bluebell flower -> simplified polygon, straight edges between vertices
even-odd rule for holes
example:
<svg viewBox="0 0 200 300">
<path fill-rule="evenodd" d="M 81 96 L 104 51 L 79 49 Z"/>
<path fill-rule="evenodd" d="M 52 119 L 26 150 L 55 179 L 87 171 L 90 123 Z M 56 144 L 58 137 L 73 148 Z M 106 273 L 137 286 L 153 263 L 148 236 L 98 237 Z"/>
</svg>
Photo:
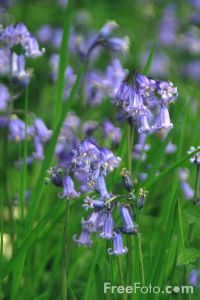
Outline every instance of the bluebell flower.
<svg viewBox="0 0 200 300">
<path fill-rule="evenodd" d="M 157 92 L 161 98 L 163 106 L 167 104 L 175 101 L 178 95 L 177 88 L 178 87 L 174 87 L 172 82 L 161 81 L 156 84 L 158 85 Z"/>
<path fill-rule="evenodd" d="M 183 193 L 186 200 L 190 200 L 193 199 L 194 195 L 194 191 L 191 187 L 188 182 L 184 181 L 182 181 L 181 184 L 181 188 Z"/>
<path fill-rule="evenodd" d="M 0 116 L 0 128 L 2 128 L 6 126 L 7 126 L 7 125 L 9 121 L 8 117 L 4 116 Z"/>
<path fill-rule="evenodd" d="M 107 175 L 108 172 L 112 172 L 114 169 L 118 167 L 121 161 L 121 158 L 114 155 L 111 151 L 106 148 L 101 148 L 101 153 L 100 163 L 102 170 L 102 174 Z"/>
<path fill-rule="evenodd" d="M 115 21 L 111 20 L 112 21 L 107 21 L 104 26 L 100 29 L 99 34 L 102 35 L 100 36 L 105 38 L 109 36 L 110 36 L 110 35 L 118 26 L 118 25 Z"/>
<path fill-rule="evenodd" d="M 126 169 L 124 167 L 121 172 L 123 185 L 127 191 L 128 189 L 129 193 L 131 191 L 133 187 L 133 183 L 130 172 Z"/>
<path fill-rule="evenodd" d="M 9 135 L 10 139 L 11 139 L 17 142 L 22 141 L 25 139 L 25 123 L 21 120 L 15 115 L 12 115 L 10 120 L 9 121 L 8 125 L 9 129 Z"/>
<path fill-rule="evenodd" d="M 104 176 L 103 175 L 99 175 L 97 178 L 97 180 L 96 187 L 101 196 L 101 199 L 107 199 L 105 198 L 109 197 L 109 193 L 108 193 L 106 185 Z"/>
<path fill-rule="evenodd" d="M 43 144 L 41 140 L 38 136 L 35 136 L 34 139 L 34 146 L 35 150 L 33 154 L 34 159 L 39 160 L 43 160 L 44 158 L 44 153 Z"/>
<path fill-rule="evenodd" d="M 25 51 L 25 55 L 28 57 L 33 57 L 31 58 L 39 57 L 43 55 L 45 51 L 45 48 L 39 49 L 39 45 L 38 42 L 35 37 L 31 36 L 27 39 L 27 40 L 25 44 L 24 45 Z"/>
<path fill-rule="evenodd" d="M 4 75 L 8 75 L 10 72 L 10 61 L 11 53 L 9 48 L 1 48 L 0 51 L 0 74 L 4 76 Z"/>
<path fill-rule="evenodd" d="M 94 121 L 86 121 L 88 122 L 84 122 L 83 127 L 83 132 L 86 137 L 88 137 L 92 135 L 98 128 L 98 122 Z"/>
<path fill-rule="evenodd" d="M 51 40 L 53 36 L 53 30 L 50 25 L 46 24 L 47 25 L 44 25 L 41 27 L 40 28 L 37 33 L 37 34 L 39 41 L 41 41 L 43 43 L 49 43 Z"/>
<path fill-rule="evenodd" d="M 111 211 L 107 211 L 105 215 L 104 214 L 104 218 L 103 222 L 104 221 L 102 229 L 102 232 L 100 233 L 100 237 L 107 239 L 112 239 L 113 237 L 114 231 L 113 233 L 114 226 L 114 222 L 113 218 L 112 213 Z M 100 224 L 97 225 L 100 226 Z"/>
<path fill-rule="evenodd" d="M 117 232 L 114 233 L 113 242 L 113 249 L 109 248 L 108 251 L 109 254 L 112 255 L 117 255 L 115 256 L 126 254 L 128 251 L 127 247 L 124 247 L 123 245 L 123 241 L 121 233 Z"/>
<path fill-rule="evenodd" d="M 98 222 L 100 215 L 100 211 L 93 211 L 92 213 L 86 221 L 83 218 L 81 222 L 82 228 L 83 229 L 90 232 L 97 232 L 98 230 Z"/>
<path fill-rule="evenodd" d="M 177 146 L 170 141 L 167 145 L 165 151 L 166 154 L 171 154 L 177 151 Z"/>
<path fill-rule="evenodd" d="M 116 105 L 125 106 L 128 104 L 129 99 L 129 95 L 131 87 L 129 87 L 128 83 L 124 82 L 122 82 L 121 86 L 120 86 L 118 91 L 116 95 L 115 105 L 116 103 Z M 133 89 L 132 92 L 134 96 L 135 91 Z"/>
<path fill-rule="evenodd" d="M 123 224 L 120 228 L 123 233 L 133 234 L 137 234 L 138 230 L 137 231 L 137 226 L 133 221 L 133 217 L 132 217 L 128 208 L 122 205 L 120 205 L 119 208 L 119 212 L 122 218 L 123 222 Z"/>
<path fill-rule="evenodd" d="M 159 25 L 159 30 L 158 34 L 159 38 L 159 42 L 166 47 L 171 47 L 172 45 L 176 45 L 177 40 L 177 36 L 176 36 L 178 28 L 178 19 L 176 15 L 176 9 L 175 5 L 171 4 L 167 5 L 164 11 L 161 21 Z"/>
<path fill-rule="evenodd" d="M 73 238 L 75 242 L 79 245 L 86 246 L 86 247 L 90 247 L 92 244 L 91 236 L 91 232 L 85 230 L 84 229 L 81 233 L 79 238 L 77 239 L 75 234 Z"/>
<path fill-rule="evenodd" d="M 160 109 L 159 115 L 157 116 L 156 121 L 154 127 L 153 125 L 154 130 L 169 129 L 170 129 L 174 126 L 173 125 L 171 122 L 168 108 L 166 106 L 162 106 Z"/>
<path fill-rule="evenodd" d="M 52 167 L 54 168 L 50 168 L 47 172 L 50 177 L 48 178 L 46 178 L 46 183 L 51 182 L 56 186 L 61 187 L 63 187 L 63 170 L 61 168 L 57 167 Z"/>
<path fill-rule="evenodd" d="M 129 39 L 127 36 L 123 38 L 113 37 L 108 38 L 107 41 L 106 46 L 108 46 L 111 51 L 116 52 L 124 52 L 128 51 L 129 47 Z"/>
<path fill-rule="evenodd" d="M 45 142 L 49 140 L 52 135 L 52 130 L 49 130 L 46 126 L 42 119 L 38 118 L 37 117 L 34 121 L 34 126 L 33 124 L 34 128 L 35 134 L 42 142 Z"/>
<path fill-rule="evenodd" d="M 7 88 L 4 84 L 0 84 L 0 110 L 1 112 L 5 112 L 6 111 L 8 107 L 8 103 L 9 103 L 11 97 L 9 92 Z"/>
<path fill-rule="evenodd" d="M 25 86 L 26 86 L 29 84 L 31 76 L 31 72 L 26 70 L 25 69 L 25 58 L 23 54 L 17 55 L 16 53 L 12 53 L 11 70 L 11 74 L 13 78 L 13 79 Z"/>
<path fill-rule="evenodd" d="M 105 201 L 101 200 L 102 199 L 97 200 L 93 200 L 95 199 L 89 197 L 88 195 L 84 200 L 84 204 L 81 206 L 87 210 L 93 208 L 98 209 L 96 210 L 103 209 L 105 205 Z"/>
<path fill-rule="evenodd" d="M 63 178 L 63 192 L 62 197 L 72 198 L 77 197 L 81 196 L 79 192 L 76 192 L 73 180 L 72 180 L 71 176 L 67 175 Z"/>
<path fill-rule="evenodd" d="M 108 120 L 106 120 L 105 122 L 104 120 L 103 127 L 103 135 L 105 138 L 109 138 L 112 142 L 114 145 L 118 145 L 121 139 L 121 129 L 117 127 L 114 126 L 113 123 Z"/>
<path fill-rule="evenodd" d="M 195 269 L 194 269 L 190 272 L 189 277 L 189 284 L 193 285 L 194 287 L 198 287 L 199 283 L 199 271 Z"/>
</svg>

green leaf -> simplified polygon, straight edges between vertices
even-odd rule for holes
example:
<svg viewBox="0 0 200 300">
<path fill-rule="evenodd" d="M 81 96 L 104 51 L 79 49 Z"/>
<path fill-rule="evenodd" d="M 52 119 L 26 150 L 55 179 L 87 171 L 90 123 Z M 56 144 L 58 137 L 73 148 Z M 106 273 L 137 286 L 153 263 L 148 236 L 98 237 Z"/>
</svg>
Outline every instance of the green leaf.
<svg viewBox="0 0 200 300">
<path fill-rule="evenodd" d="M 195 248 L 185 248 L 187 249 L 182 249 L 178 256 L 178 265 L 186 265 L 191 264 L 197 261 L 198 259 L 199 261 L 200 254 L 199 249 Z"/>
<path fill-rule="evenodd" d="M 147 74 L 151 71 L 150 70 L 152 63 L 154 57 L 157 44 L 157 42 L 155 39 L 150 53 L 144 68 L 143 72 L 145 75 L 149 75 Z"/>
</svg>

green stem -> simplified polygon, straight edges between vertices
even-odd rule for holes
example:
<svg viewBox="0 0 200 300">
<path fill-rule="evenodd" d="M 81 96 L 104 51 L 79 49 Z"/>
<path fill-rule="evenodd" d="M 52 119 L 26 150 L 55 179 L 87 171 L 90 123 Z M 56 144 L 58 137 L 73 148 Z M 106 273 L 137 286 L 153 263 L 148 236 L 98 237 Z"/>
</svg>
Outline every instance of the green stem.
<svg viewBox="0 0 200 300">
<path fill-rule="evenodd" d="M 142 285 L 145 285 L 145 280 L 144 271 L 143 256 L 142 250 L 141 239 L 141 235 L 139 232 L 138 236 L 138 240 L 139 252 L 139 259 L 140 267 L 141 279 Z"/>
<path fill-rule="evenodd" d="M 25 99 L 25 104 L 24 108 L 25 116 L 25 139 L 23 145 L 23 167 L 21 177 L 21 184 L 20 197 L 19 206 L 20 204 L 21 220 L 25 219 L 24 218 L 24 207 L 26 195 L 27 179 L 27 155 L 28 149 L 27 151 L 28 145 L 27 133 L 28 123 L 28 87 L 26 88 Z"/>
<path fill-rule="evenodd" d="M 129 248 L 128 254 L 127 261 L 128 273 L 127 271 L 128 278 L 127 278 L 129 286 L 130 285 L 132 285 L 133 281 L 133 238 L 130 234 L 130 236 L 128 236 L 128 250 Z M 131 125 L 127 122 L 127 155 L 128 161 L 127 165 L 131 176 L 132 178 L 132 156 L 133 130 Z"/>
<path fill-rule="evenodd" d="M 200 179 L 200 167 L 198 164 L 197 166 L 196 173 L 195 186 L 195 190 L 194 195 L 193 204 L 196 204 L 198 201 L 199 185 Z"/>
<path fill-rule="evenodd" d="M 125 287 L 125 282 L 123 272 L 121 260 L 121 257 L 117 256 L 119 257 L 117 257 L 118 267 L 120 278 L 120 282 L 123 287 Z M 122 299 L 125 300 L 126 300 L 126 295 L 124 292 L 122 295 Z"/>
<path fill-rule="evenodd" d="M 67 199 L 66 201 L 65 218 L 63 234 L 63 238 L 62 255 L 62 298 L 63 300 L 67 300 L 67 282 L 68 264 L 68 245 L 67 247 L 68 231 L 69 216 L 70 208 L 70 199 Z"/>
</svg>

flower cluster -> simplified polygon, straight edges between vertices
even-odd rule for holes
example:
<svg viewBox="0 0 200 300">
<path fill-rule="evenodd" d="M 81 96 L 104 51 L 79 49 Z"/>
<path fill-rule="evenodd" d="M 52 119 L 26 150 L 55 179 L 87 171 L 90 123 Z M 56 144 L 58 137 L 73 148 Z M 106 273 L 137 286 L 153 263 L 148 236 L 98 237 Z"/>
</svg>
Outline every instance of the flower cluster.
<svg viewBox="0 0 200 300">
<path fill-rule="evenodd" d="M 26 139 L 33 140 L 34 146 L 35 151 L 33 152 L 31 156 L 27 157 L 27 162 L 28 164 L 32 163 L 33 160 L 41 160 L 44 158 L 44 154 L 43 156 L 44 149 L 43 148 L 45 143 L 47 143 L 50 138 L 52 134 L 52 131 L 48 129 L 42 120 L 38 118 L 35 118 L 32 124 L 28 126 L 29 125 L 26 126 L 25 122 L 17 117 L 16 115 L 11 115 L 11 117 L 9 118 L 5 116 L 4 117 L 0 117 L 0 128 L 7 127 L 8 129 L 8 136 L 11 141 L 20 142 L 25 140 Z"/>
<path fill-rule="evenodd" d="M 116 97 L 115 104 L 121 107 L 121 118 L 125 119 L 129 119 L 135 126 L 140 134 L 143 133 L 147 134 L 156 131 L 164 130 L 168 130 L 174 126 L 171 122 L 168 107 L 168 105 L 176 100 L 178 95 L 177 88 L 173 86 L 172 82 L 170 82 L 153 79 L 141 74 L 136 74 L 133 84 L 130 85 L 127 81 L 123 82 L 118 91 Z"/>
<path fill-rule="evenodd" d="M 94 137 L 96 133 L 102 134 L 100 135 L 104 138 L 106 138 L 106 142 L 110 145 L 110 144 L 114 146 L 118 145 L 120 141 L 121 137 L 121 132 L 120 128 L 116 127 L 109 119 L 105 120 L 102 124 L 96 121 L 90 120 L 83 122 L 75 113 L 71 112 L 65 120 L 59 136 L 56 148 L 56 154 L 59 167 L 65 167 L 66 163 L 66 157 L 70 156 L 71 151 L 76 148 L 80 142 L 79 136 L 84 136 L 88 138 Z"/>
<path fill-rule="evenodd" d="M 30 57 L 33 58 L 41 56 L 45 52 L 44 48 L 39 49 L 39 45 L 36 38 L 31 34 L 23 23 L 19 23 L 17 24 L 12 24 L 8 26 L 0 31 L 0 42 L 2 46 L 0 53 L 0 62 L 1 67 L 0 70 L 0 74 L 4 75 L 8 75 L 12 77 L 16 81 L 23 85 L 28 85 L 31 76 L 31 72 L 25 69 L 26 57 Z"/>
<path fill-rule="evenodd" d="M 127 198 L 127 202 L 120 203 L 119 201 L 114 201 L 118 197 L 108 192 L 106 184 L 106 176 L 120 165 L 120 158 L 115 156 L 109 149 L 100 147 L 96 143 L 89 139 L 85 139 L 73 150 L 65 158 L 65 166 L 63 167 L 57 166 L 48 171 L 50 177 L 47 181 L 51 181 L 54 185 L 62 187 L 63 191 L 60 197 L 72 198 L 80 196 L 80 193 L 90 193 L 95 192 L 98 194 L 98 198 L 87 196 L 84 201 L 83 207 L 87 210 L 92 209 L 93 211 L 87 220 L 82 219 L 82 232 L 79 238 L 74 235 L 74 241 L 80 245 L 88 246 L 92 245 L 91 234 L 96 232 L 102 238 L 108 239 L 113 241 L 113 249 L 108 249 L 109 254 L 113 254 L 117 255 L 124 254 L 128 251 L 126 247 L 123 246 L 122 234 L 137 234 L 138 231 L 137 226 L 134 221 L 134 218 L 131 206 Z M 114 218 L 114 212 L 117 208 L 122 223 L 118 224 L 120 220 L 118 218 L 116 224 Z M 75 182 L 78 182 L 78 192 L 75 187 Z M 125 182 L 129 176 L 127 172 Z M 129 192 L 131 191 L 131 187 L 129 184 Z"/>
</svg>

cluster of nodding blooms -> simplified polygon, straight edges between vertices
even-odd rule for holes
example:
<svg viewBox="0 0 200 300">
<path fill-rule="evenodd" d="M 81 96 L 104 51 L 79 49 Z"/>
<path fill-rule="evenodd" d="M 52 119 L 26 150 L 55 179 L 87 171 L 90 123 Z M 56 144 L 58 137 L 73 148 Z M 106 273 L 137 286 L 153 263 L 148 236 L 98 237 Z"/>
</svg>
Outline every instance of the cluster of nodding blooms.
<svg viewBox="0 0 200 300">
<path fill-rule="evenodd" d="M 139 134 L 148 134 L 153 132 L 162 130 L 167 131 L 173 127 L 173 125 L 171 122 L 168 107 L 168 105 L 176 100 L 178 95 L 176 86 L 175 88 L 172 82 L 163 81 L 151 78 L 141 74 L 136 74 L 133 80 L 130 84 L 128 80 L 123 82 L 120 87 L 116 95 L 115 104 L 119 106 L 121 109 L 119 117 L 122 119 L 128 119 L 137 129 Z"/>
<path fill-rule="evenodd" d="M 39 45 L 35 37 L 31 34 L 23 23 L 9 25 L 5 28 L 1 28 L 0 33 L 0 42 L 1 46 L 0 53 L 0 73 L 1 77 L 11 79 L 12 83 L 23 88 L 29 84 L 31 76 L 31 71 L 25 69 L 26 57 L 36 58 L 40 56 L 44 53 L 44 49 L 40 50 Z M 12 103 L 19 96 L 12 96 L 8 87 L 2 83 L 0 85 L 0 128 L 8 128 L 8 138 L 13 141 L 19 142 L 32 138 L 33 140 L 35 150 L 31 156 L 27 157 L 27 164 L 31 163 L 34 160 L 39 160 L 43 159 L 43 146 L 50 138 L 52 134 L 52 131 L 48 129 L 41 119 L 31 114 L 31 124 L 28 125 L 15 114 L 13 114 Z"/>
<path fill-rule="evenodd" d="M 66 197 L 68 202 L 70 198 L 79 197 L 81 193 L 89 193 L 87 197 L 85 198 L 83 206 L 86 210 L 93 210 L 87 220 L 82 219 L 81 223 L 82 227 L 82 231 L 79 237 L 74 236 L 74 240 L 78 245 L 91 246 L 92 242 L 91 235 L 95 233 L 100 237 L 105 239 L 112 240 L 113 244 L 113 248 L 108 249 L 108 253 L 112 255 L 121 255 L 127 253 L 128 249 L 123 246 L 122 234 L 138 234 L 138 228 L 134 220 L 134 216 L 132 208 L 130 195 L 132 190 L 132 181 L 127 170 L 123 172 L 124 183 L 124 187 L 129 191 L 129 195 L 119 196 L 115 196 L 108 192 L 106 184 L 106 176 L 116 168 L 119 166 L 121 159 L 117 157 L 109 150 L 101 147 L 91 140 L 86 137 L 66 158 L 67 163 L 65 168 L 57 166 L 48 171 L 49 175 L 47 181 L 52 183 L 57 186 L 62 187 L 63 191 L 60 197 Z M 114 220 L 114 212 L 117 210 L 121 218 L 117 218 L 117 222 L 122 224 L 116 224 Z M 117 200 L 118 197 L 123 198 L 123 203 Z M 75 181 L 77 187 L 75 190 Z M 143 201 L 145 195 L 142 195 Z M 140 201 L 141 205 L 144 204 Z"/>
</svg>

